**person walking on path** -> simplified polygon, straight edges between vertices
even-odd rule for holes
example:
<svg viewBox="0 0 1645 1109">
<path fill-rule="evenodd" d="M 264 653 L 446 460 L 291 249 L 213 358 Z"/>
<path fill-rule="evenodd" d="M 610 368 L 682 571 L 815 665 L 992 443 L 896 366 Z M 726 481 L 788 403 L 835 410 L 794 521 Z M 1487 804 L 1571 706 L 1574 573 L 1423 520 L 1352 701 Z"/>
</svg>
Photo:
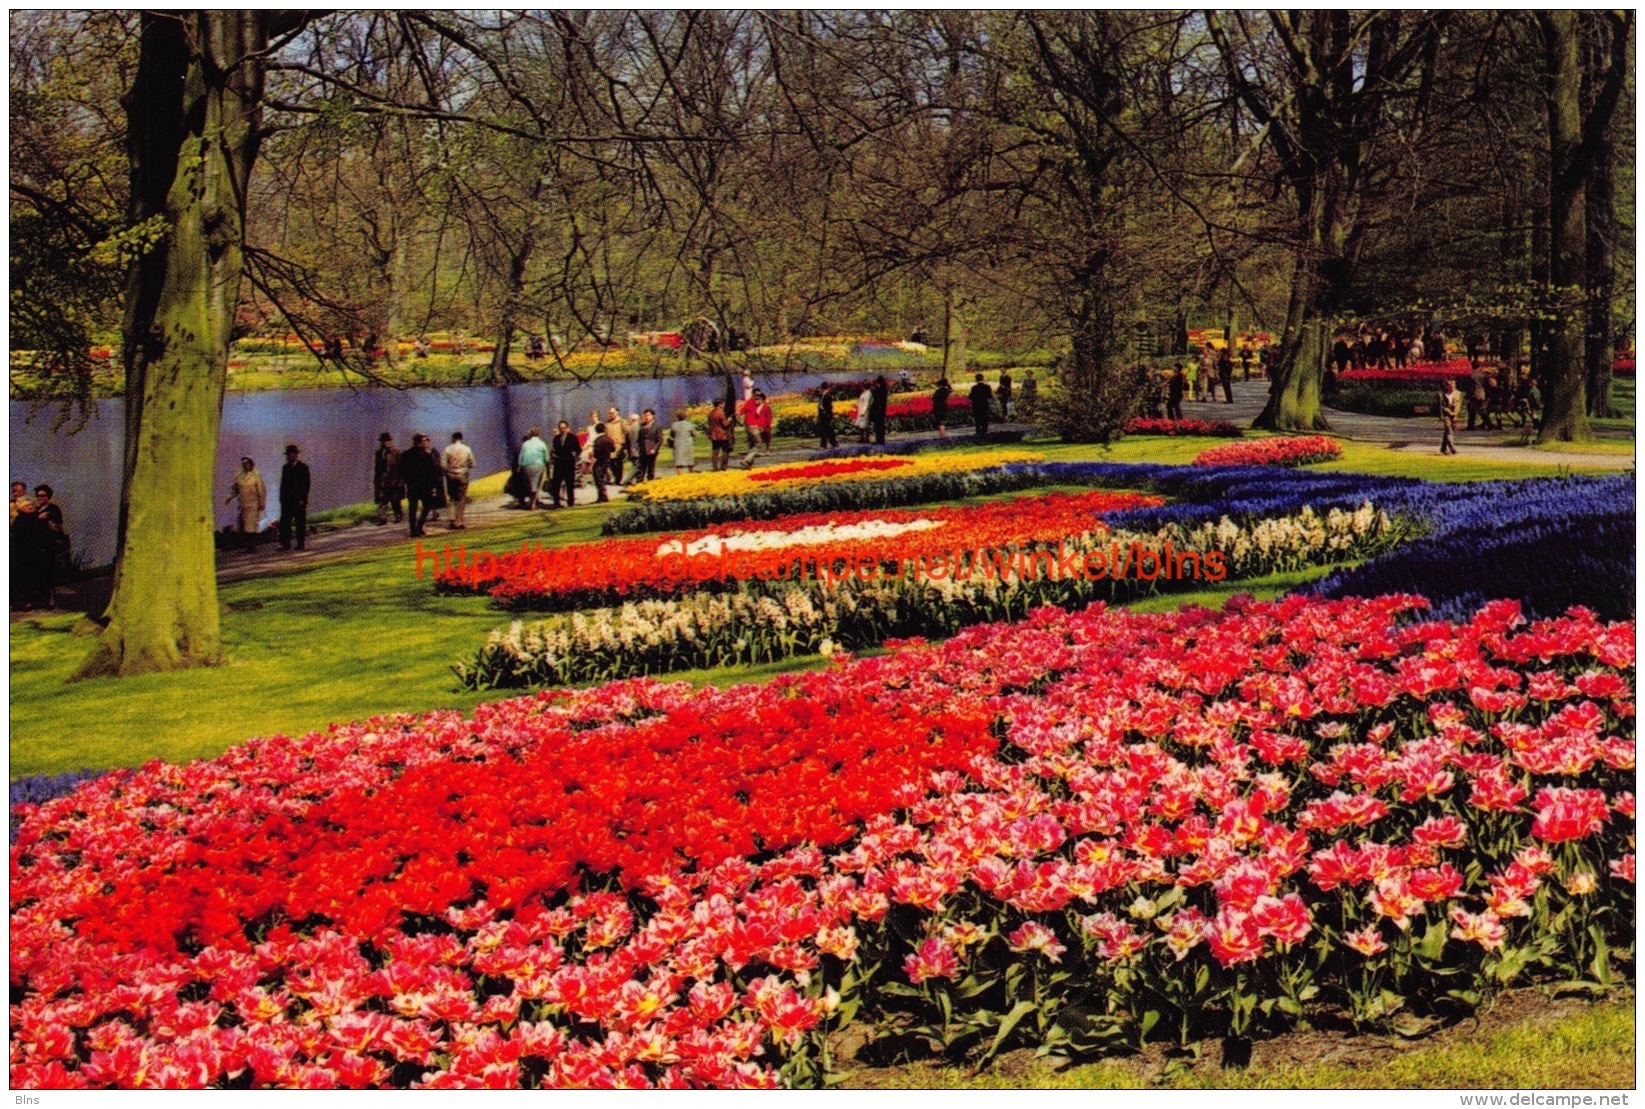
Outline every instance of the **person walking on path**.
<svg viewBox="0 0 1645 1109">
<path fill-rule="evenodd" d="M 884 375 L 878 375 L 871 386 L 870 420 L 876 444 L 883 445 L 886 441 L 886 429 L 888 406 L 889 387 Z"/>
<path fill-rule="evenodd" d="M 549 451 L 548 444 L 541 438 L 540 429 L 533 426 L 519 452 L 517 463 L 525 477 L 526 505 L 531 511 L 538 507 L 540 491 L 546 475 Z"/>
<path fill-rule="evenodd" d="M 411 447 L 401 455 L 400 463 L 402 476 L 405 483 L 410 536 L 416 538 L 425 535 L 425 526 L 434 508 L 434 495 L 440 479 L 439 461 L 428 446 L 427 436 L 420 433 L 413 435 Z"/>
<path fill-rule="evenodd" d="M 755 457 L 761 453 L 769 454 L 771 450 L 773 414 L 763 390 L 756 388 L 744 407 L 744 419 L 750 442 L 750 449 L 744 461 L 745 468 L 752 468 Z"/>
<path fill-rule="evenodd" d="M 1217 352 L 1211 344 L 1207 343 L 1202 348 L 1199 362 L 1198 371 L 1193 380 L 1193 395 L 1196 402 L 1205 402 L 1211 399 L 1217 364 Z"/>
<path fill-rule="evenodd" d="M 447 497 L 452 513 L 449 526 L 451 530 L 462 530 L 467 527 L 464 522 L 468 500 L 468 490 L 475 459 L 473 452 L 463 441 L 462 431 L 454 431 L 451 437 L 451 442 L 441 455 L 441 467 L 445 477 Z"/>
<path fill-rule="evenodd" d="M 279 525 L 280 549 L 290 551 L 294 532 L 297 551 L 304 551 L 306 538 L 306 512 L 311 490 L 310 468 L 300 460 L 300 449 L 292 443 L 285 448 L 285 462 L 282 469 L 279 498 L 281 510 Z"/>
<path fill-rule="evenodd" d="M 858 398 L 856 415 L 854 421 L 858 431 L 860 443 L 867 444 L 869 436 L 870 417 L 873 401 L 873 394 L 871 385 L 865 385 Z"/>
<path fill-rule="evenodd" d="M 1471 374 L 1469 391 L 1466 401 L 1468 422 L 1467 430 L 1474 430 L 1477 422 L 1482 422 L 1485 429 L 1490 429 L 1489 413 L 1486 406 L 1487 394 L 1484 376 L 1477 368 Z"/>
<path fill-rule="evenodd" d="M 241 460 L 241 468 L 232 485 L 232 491 L 224 504 L 238 502 L 238 527 L 242 548 L 248 549 L 254 544 L 267 503 L 266 485 L 260 473 L 256 470 L 254 460 L 244 456 Z"/>
<path fill-rule="evenodd" d="M 998 401 L 1001 421 L 1010 419 L 1013 396 L 1013 381 L 1010 372 L 1007 368 L 1000 373 L 996 394 Z"/>
<path fill-rule="evenodd" d="M 576 467 L 583 447 L 567 421 L 562 419 L 558 424 L 551 448 L 552 466 L 550 481 L 550 494 L 553 508 L 562 508 L 561 491 L 564 490 L 564 507 L 575 507 Z"/>
<path fill-rule="evenodd" d="M 838 446 L 834 425 L 833 395 L 831 386 L 826 381 L 819 387 L 816 419 L 820 449 L 830 449 Z"/>
<path fill-rule="evenodd" d="M 711 449 L 711 473 L 729 469 L 735 423 L 732 408 L 732 402 L 728 401 L 714 405 L 709 414 L 708 423 L 708 433 Z"/>
<path fill-rule="evenodd" d="M 631 413 L 622 424 L 625 448 L 624 453 L 626 461 L 630 464 L 632 470 L 625 484 L 631 484 L 641 479 L 641 474 L 640 413 Z"/>
<path fill-rule="evenodd" d="M 1439 398 L 1439 412 L 1442 430 L 1442 438 L 1440 454 L 1457 454 L 1453 439 L 1462 410 L 1462 394 L 1457 390 L 1455 379 L 1447 378 Z"/>
<path fill-rule="evenodd" d="M 936 384 L 932 398 L 932 412 L 937 431 L 940 438 L 946 438 L 946 422 L 949 405 L 952 393 L 952 387 L 946 376 L 942 374 Z"/>
<path fill-rule="evenodd" d="M 975 383 L 969 392 L 975 435 L 980 438 L 987 435 L 991 416 L 992 390 L 984 381 L 984 375 L 980 372 L 976 374 Z"/>
<path fill-rule="evenodd" d="M 1182 402 L 1188 387 L 1188 380 L 1185 367 L 1179 364 L 1173 373 L 1168 384 L 1166 414 L 1167 419 L 1183 420 Z"/>
<path fill-rule="evenodd" d="M 592 474 L 597 493 L 596 503 L 605 503 L 609 501 L 607 490 L 612 462 L 616 455 L 617 447 L 607 427 L 604 423 L 597 425 L 593 449 L 594 459 Z"/>
<path fill-rule="evenodd" d="M 1233 404 L 1232 388 L 1233 376 L 1233 359 L 1230 350 L 1225 347 L 1219 354 L 1217 364 L 1218 380 L 1222 386 L 1227 404 Z"/>
<path fill-rule="evenodd" d="M 401 504 L 405 491 L 404 482 L 400 472 L 400 451 L 394 446 L 392 435 L 386 431 L 379 436 L 379 446 L 374 454 L 373 483 L 378 525 L 385 525 L 388 521 L 389 508 L 392 508 L 394 523 L 401 523 L 403 516 Z"/>
<path fill-rule="evenodd" d="M 654 410 L 649 408 L 642 413 L 638 437 L 640 450 L 640 466 L 638 480 L 646 481 L 655 480 L 657 459 L 663 446 L 664 430 L 658 421 Z"/>
<path fill-rule="evenodd" d="M 667 433 L 667 440 L 673 451 L 673 465 L 676 473 L 686 472 L 695 473 L 695 426 L 689 419 L 685 410 L 681 408 L 674 411 L 674 420 Z"/>
<path fill-rule="evenodd" d="M 625 430 L 619 409 L 613 406 L 608 409 L 607 417 L 603 422 L 605 426 L 605 434 L 610 437 L 614 446 L 614 452 L 608 467 L 611 478 L 611 482 L 620 486 L 623 482 L 624 464 L 628 456 L 628 446 L 626 441 Z M 596 432 L 596 442 L 600 433 Z"/>
</svg>

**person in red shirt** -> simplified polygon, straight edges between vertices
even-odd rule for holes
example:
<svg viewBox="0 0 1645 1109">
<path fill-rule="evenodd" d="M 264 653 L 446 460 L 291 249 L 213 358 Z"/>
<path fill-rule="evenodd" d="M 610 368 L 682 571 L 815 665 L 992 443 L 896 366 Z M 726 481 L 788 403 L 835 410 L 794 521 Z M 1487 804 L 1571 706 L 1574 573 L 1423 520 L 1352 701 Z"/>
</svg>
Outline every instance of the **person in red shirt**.
<svg viewBox="0 0 1645 1109">
<path fill-rule="evenodd" d="M 761 453 L 769 453 L 771 449 L 773 413 L 763 391 L 756 389 L 743 406 L 743 418 L 750 440 L 750 449 L 744 461 L 745 468 L 752 468 L 755 457 Z"/>
</svg>

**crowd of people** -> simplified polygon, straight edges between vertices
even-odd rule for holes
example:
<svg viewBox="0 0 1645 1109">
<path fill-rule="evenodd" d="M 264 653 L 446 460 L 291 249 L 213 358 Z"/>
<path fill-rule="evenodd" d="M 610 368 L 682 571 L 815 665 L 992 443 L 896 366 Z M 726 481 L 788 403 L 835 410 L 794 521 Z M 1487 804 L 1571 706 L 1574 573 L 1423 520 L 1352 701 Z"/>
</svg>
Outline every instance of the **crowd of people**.
<svg viewBox="0 0 1645 1109">
<path fill-rule="evenodd" d="M 695 472 L 695 427 L 682 410 L 675 410 L 673 423 L 665 429 L 653 408 L 630 414 L 626 421 L 614 405 L 603 420 L 597 411 L 592 411 L 582 432 L 573 430 L 568 420 L 559 420 L 551 440 L 544 440 L 540 428 L 530 428 L 516 455 L 513 472 L 505 491 L 514 498 L 516 505 L 525 509 L 575 507 L 577 490 L 585 476 L 591 480 L 595 493 L 594 503 L 609 502 L 609 488 L 631 486 L 655 479 L 658 459 L 665 447 L 671 447 L 675 472 Z M 543 504 L 545 480 L 548 504 Z M 769 450 L 769 429 L 765 441 Z"/>
<path fill-rule="evenodd" d="M 10 495 L 11 590 L 12 607 L 30 611 L 37 607 L 55 609 L 56 591 L 69 564 L 71 544 L 61 507 L 54 501 L 54 490 L 47 483 L 35 486 L 31 495 L 26 482 L 11 482 Z"/>
<path fill-rule="evenodd" d="M 1436 325 L 1423 329 L 1373 327 L 1365 325 L 1352 332 L 1337 336 L 1331 351 L 1331 365 L 1337 374 L 1353 370 L 1404 368 L 1424 361 L 1439 362 L 1446 358 L 1447 340 L 1443 329 Z M 1477 366 L 1479 343 L 1477 337 L 1470 335 L 1468 345 L 1470 360 Z"/>
</svg>

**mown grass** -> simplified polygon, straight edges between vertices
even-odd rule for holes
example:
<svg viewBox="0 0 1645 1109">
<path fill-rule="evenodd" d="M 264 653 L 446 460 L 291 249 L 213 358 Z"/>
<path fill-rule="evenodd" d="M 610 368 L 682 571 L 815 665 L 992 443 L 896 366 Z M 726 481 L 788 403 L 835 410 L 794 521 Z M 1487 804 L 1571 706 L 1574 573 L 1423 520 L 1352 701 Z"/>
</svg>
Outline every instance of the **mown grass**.
<svg viewBox="0 0 1645 1109">
<path fill-rule="evenodd" d="M 1459 1028 L 1439 1042 L 1411 1047 L 1371 1064 L 1313 1063 L 1259 1063 L 1244 1069 L 1217 1069 L 1203 1066 L 1158 1076 L 1158 1081 L 1132 1060 L 1120 1059 L 1056 1070 L 1040 1061 L 1010 1072 L 1000 1069 L 972 1076 L 962 1069 L 925 1064 L 849 1072 L 845 1088 L 906 1088 L 968 1090 L 1015 1089 L 1536 1089 L 1629 1089 L 1635 1085 L 1635 1016 L 1632 998 L 1604 1001 L 1550 1021 L 1533 1017 L 1483 1034 L 1467 1035 Z"/>
</svg>

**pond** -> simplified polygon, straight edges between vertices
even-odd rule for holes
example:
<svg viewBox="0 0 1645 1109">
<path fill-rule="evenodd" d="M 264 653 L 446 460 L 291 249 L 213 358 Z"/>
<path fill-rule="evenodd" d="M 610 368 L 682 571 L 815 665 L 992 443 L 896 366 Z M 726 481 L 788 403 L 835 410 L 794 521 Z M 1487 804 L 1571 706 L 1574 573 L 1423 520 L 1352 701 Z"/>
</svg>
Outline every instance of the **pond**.
<svg viewBox="0 0 1645 1109">
<path fill-rule="evenodd" d="M 372 462 L 379 435 L 388 430 L 403 450 L 420 430 L 442 449 L 458 429 L 476 454 L 478 474 L 492 473 L 511 465 L 512 453 L 532 426 L 548 435 L 561 417 L 581 430 L 591 410 L 616 406 L 625 414 L 653 407 L 665 424 L 676 406 L 709 402 L 723 395 L 724 378 L 702 375 L 434 389 L 331 389 L 231 393 L 226 397 L 213 494 L 218 529 L 235 521 L 234 509 L 223 504 L 242 455 L 253 458 L 266 479 L 273 514 L 285 444 L 296 443 L 312 472 L 311 513 L 372 500 Z M 114 559 L 123 445 L 124 398 L 97 400 L 84 427 L 52 429 L 59 410 L 13 400 L 10 411 L 10 478 L 30 484 L 52 484 L 65 516 L 78 561 L 87 566 L 108 566 Z M 860 378 L 861 372 L 756 374 L 754 383 L 772 395 L 806 389 L 827 380 Z"/>
</svg>

